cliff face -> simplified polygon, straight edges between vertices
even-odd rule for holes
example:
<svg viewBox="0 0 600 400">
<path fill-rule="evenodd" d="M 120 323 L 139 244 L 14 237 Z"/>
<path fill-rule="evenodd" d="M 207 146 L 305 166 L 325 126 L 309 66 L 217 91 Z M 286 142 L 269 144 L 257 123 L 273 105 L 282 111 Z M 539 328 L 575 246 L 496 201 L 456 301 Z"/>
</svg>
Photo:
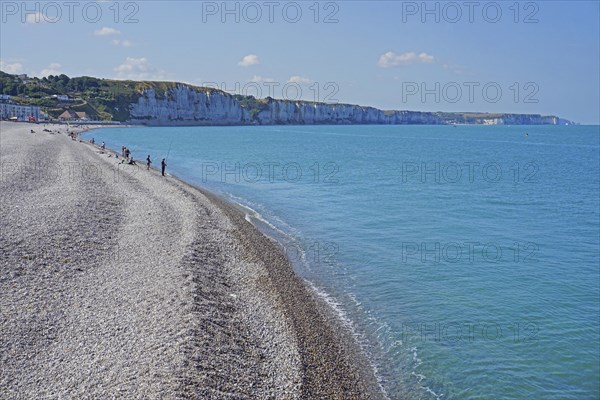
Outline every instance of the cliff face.
<svg viewBox="0 0 600 400">
<path fill-rule="evenodd" d="M 449 124 L 453 123 L 512 125 L 541 124 L 559 124 L 559 117 L 524 114 L 439 113 L 407 111 L 385 111 L 374 108 L 345 104 L 333 104 L 269 99 L 261 100 L 240 96 L 234 96 L 218 90 L 193 87 L 181 83 L 160 93 L 153 88 L 148 88 L 142 92 L 136 102 L 132 103 L 129 110 L 131 118 L 129 122 L 153 125 L 239 125 L 258 124 L 262 125 L 291 124 Z"/>
<path fill-rule="evenodd" d="M 502 124 L 509 125 L 559 125 L 559 118 L 554 116 L 550 116 L 513 114 L 508 114 L 502 117 Z"/>
<path fill-rule="evenodd" d="M 154 88 L 145 90 L 135 103 L 130 106 L 131 122 L 143 122 L 154 125 L 235 125 L 250 123 L 249 113 L 241 107 L 239 103 L 231 96 L 218 91 L 208 90 L 204 91 L 195 89 L 184 85 L 179 85 L 164 93 L 157 94 Z"/>
<path fill-rule="evenodd" d="M 321 124 L 476 124 L 499 125 L 549 124 L 570 125 L 570 121 L 553 116 L 544 116 L 532 114 L 385 111 L 374 108 L 347 104 L 330 104 L 301 101 L 276 100 L 271 98 L 257 99 L 251 96 L 232 95 L 220 90 L 175 82 L 139 81 L 102 79 L 86 76 L 70 78 L 65 75 L 47 81 L 32 77 L 27 84 L 21 77 L 0 71 L 0 87 L 15 92 L 13 97 L 1 100 L 38 106 L 47 109 L 50 115 L 56 118 L 66 110 L 86 112 L 91 119 L 98 120 L 154 125 L 228 125 Z M 70 98 L 69 103 L 48 97 L 49 91 Z"/>
<path fill-rule="evenodd" d="M 363 107 L 355 105 L 314 103 L 306 102 L 293 102 L 277 100 L 273 100 L 268 103 L 269 108 L 257 114 L 257 121 L 261 124 L 438 124 L 445 123 L 437 115 L 430 113 L 403 111 L 385 111 L 369 107 Z"/>
</svg>

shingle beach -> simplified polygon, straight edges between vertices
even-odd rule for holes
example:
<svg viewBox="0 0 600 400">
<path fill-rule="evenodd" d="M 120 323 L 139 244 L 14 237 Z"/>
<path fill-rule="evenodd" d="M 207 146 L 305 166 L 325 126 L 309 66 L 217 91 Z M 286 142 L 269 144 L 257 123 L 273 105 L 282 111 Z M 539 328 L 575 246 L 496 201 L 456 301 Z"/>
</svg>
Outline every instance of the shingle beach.
<svg viewBox="0 0 600 400">
<path fill-rule="evenodd" d="M 297 275 L 279 247 L 247 221 L 240 210 L 210 193 L 141 165 L 120 164 L 111 152 L 67 136 L 65 125 L 42 125 L 2 122 L 0 126 L 0 256 L 0 399 L 12 399 L 370 399 L 381 398 L 369 363 L 350 333 L 336 319 L 335 315 Z"/>
</svg>

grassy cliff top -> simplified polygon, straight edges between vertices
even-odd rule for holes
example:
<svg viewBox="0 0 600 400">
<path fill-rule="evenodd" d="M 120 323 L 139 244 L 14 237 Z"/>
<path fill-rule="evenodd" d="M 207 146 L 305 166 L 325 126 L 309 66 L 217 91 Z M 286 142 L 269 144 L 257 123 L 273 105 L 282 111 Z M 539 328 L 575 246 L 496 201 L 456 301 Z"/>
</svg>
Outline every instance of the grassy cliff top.
<svg viewBox="0 0 600 400">
<path fill-rule="evenodd" d="M 218 89 L 177 82 L 159 81 L 142 81 L 103 79 L 86 76 L 70 78 L 64 74 L 39 78 L 13 75 L 0 71 L 0 94 L 10 95 L 16 103 L 38 105 L 52 117 L 58 117 L 64 110 L 85 111 L 91 119 L 126 121 L 131 117 L 129 110 L 132 103 L 136 103 L 141 95 L 148 90 L 154 90 L 156 98 L 165 99 L 172 95 L 172 88 L 185 87 L 198 92 L 211 93 L 219 93 L 225 96 L 231 96 L 249 113 L 251 122 L 263 111 L 268 110 L 273 102 L 318 105 L 325 103 L 301 100 L 280 100 L 269 97 L 262 99 L 237 94 L 233 95 Z M 384 113 L 390 115 L 400 112 L 408 112 L 417 114 L 431 114 L 448 123 L 481 123 L 486 119 L 502 118 L 516 114 L 468 112 L 422 112 L 389 110 Z M 375 109 L 351 104 L 336 103 L 330 105 L 334 107 L 353 107 L 367 109 Z M 59 100 L 58 96 L 69 96 L 69 100 Z"/>
<path fill-rule="evenodd" d="M 129 105 L 137 100 L 141 94 L 148 90 L 153 89 L 158 97 L 166 96 L 169 91 L 176 87 L 187 87 L 193 90 L 211 93 L 218 92 L 224 93 L 217 89 L 192 85 L 178 82 L 117 80 L 96 78 L 86 76 L 71 78 L 63 74 L 55 76 L 51 75 L 43 78 L 23 78 L 0 71 L 0 94 L 10 95 L 15 102 L 40 106 L 52 116 L 57 117 L 66 109 L 73 109 L 77 111 L 86 111 L 91 118 L 107 120 L 126 121 L 129 117 Z M 68 101 L 58 99 L 57 95 L 70 97 Z"/>
</svg>

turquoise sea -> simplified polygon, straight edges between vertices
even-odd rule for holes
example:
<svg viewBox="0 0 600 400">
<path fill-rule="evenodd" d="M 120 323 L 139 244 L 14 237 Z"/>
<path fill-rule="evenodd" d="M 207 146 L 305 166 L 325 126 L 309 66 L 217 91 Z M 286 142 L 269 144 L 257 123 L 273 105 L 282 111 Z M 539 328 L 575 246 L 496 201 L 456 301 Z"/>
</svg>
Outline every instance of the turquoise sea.
<svg viewBox="0 0 600 400">
<path fill-rule="evenodd" d="M 596 126 L 260 126 L 242 127 L 120 128 L 97 130 L 85 135 L 112 148 L 129 147 L 138 161 L 150 154 L 156 167 L 168 152 L 167 171 L 191 183 L 208 188 L 244 206 L 251 221 L 282 244 L 299 273 L 336 308 L 370 356 L 383 388 L 391 399 L 533 399 L 556 400 L 600 399 L 600 204 L 600 128 Z"/>
</svg>

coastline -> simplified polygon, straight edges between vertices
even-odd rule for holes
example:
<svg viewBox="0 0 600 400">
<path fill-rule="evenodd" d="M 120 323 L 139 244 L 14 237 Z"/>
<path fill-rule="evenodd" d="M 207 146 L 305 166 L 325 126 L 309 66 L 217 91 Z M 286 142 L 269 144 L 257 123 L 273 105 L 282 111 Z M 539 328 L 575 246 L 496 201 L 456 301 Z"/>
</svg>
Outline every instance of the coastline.
<svg viewBox="0 0 600 400">
<path fill-rule="evenodd" d="M 164 298 L 165 306 L 181 314 L 179 324 L 185 333 L 177 332 L 178 347 L 169 359 L 178 361 L 161 373 L 172 386 L 167 396 L 190 398 L 219 398 L 227 394 L 241 398 L 340 399 L 368 399 L 383 398 L 368 360 L 350 333 L 342 327 L 333 310 L 309 288 L 305 282 L 295 274 L 289 261 L 278 246 L 245 219 L 244 214 L 233 205 L 209 191 L 189 184 L 173 176 L 164 179 L 154 168 L 149 173 L 140 164 L 137 169 L 124 167 L 125 178 L 107 189 L 117 197 L 115 205 L 99 207 L 103 214 L 112 206 L 116 217 L 109 222 L 119 224 L 119 216 L 134 214 L 127 190 L 133 187 L 147 197 L 159 196 L 152 206 L 165 207 L 157 221 L 175 221 L 181 232 L 163 232 L 157 239 L 172 239 L 171 234 L 184 233 L 172 245 L 172 251 L 150 261 L 151 267 L 163 267 L 166 255 L 168 264 L 172 264 L 172 289 L 180 292 L 183 308 Z M 109 177 L 119 168 L 115 159 L 86 142 L 72 141 L 62 134 L 52 138 L 56 149 L 63 147 L 95 163 Z M 0 359 L 2 368 L 10 370 L 11 354 L 19 358 L 14 349 L 16 344 L 0 342 L 1 347 L 14 348 Z M 0 381 L 0 386 L 13 390 L 18 377 L 10 375 Z M 121 389 L 117 381 L 113 391 L 98 392 L 111 395 L 124 388 L 134 394 L 136 389 L 123 381 Z M 153 393 L 166 393 L 161 385 L 149 383 L 145 393 L 151 397 Z M 119 268 L 149 261 L 142 259 L 117 260 Z M 14 285 L 16 278 L 9 275 L 0 280 L 0 287 Z M 135 215 L 132 233 L 142 229 L 140 215 Z M 128 243 L 147 250 L 140 239 L 144 240 L 144 234 Z M 3 335 L 12 329 L 3 325 L 11 321 L 10 315 L 0 327 Z M 29 135 L 30 124 L 22 124 L 21 134 Z M 155 308 L 154 297 L 145 299 L 149 308 Z M 0 299 L 1 303 L 10 302 L 11 297 L 9 292 Z M 122 250 L 120 235 L 113 245 Z M 152 362 L 148 362 L 146 373 L 153 373 Z M 29 215 L 23 213 L 19 216 L 28 222 Z M 136 272 L 142 280 L 146 270 Z M 11 234 L 0 239 L 11 242 Z M 30 299 L 25 296 L 18 300 L 27 303 Z M 127 231 L 127 227 L 119 227 L 117 231 Z M 2 123 L 3 131 L 10 124 Z M 8 182 L 3 175 L 2 186 Z M 8 196 L 4 201 L 17 200 Z M 9 153 L 13 152 L 9 139 Z M 37 132 L 34 136 L 49 134 Z M 8 184 L 16 182 L 10 177 Z M 84 256 L 80 263 L 88 262 Z"/>
</svg>

